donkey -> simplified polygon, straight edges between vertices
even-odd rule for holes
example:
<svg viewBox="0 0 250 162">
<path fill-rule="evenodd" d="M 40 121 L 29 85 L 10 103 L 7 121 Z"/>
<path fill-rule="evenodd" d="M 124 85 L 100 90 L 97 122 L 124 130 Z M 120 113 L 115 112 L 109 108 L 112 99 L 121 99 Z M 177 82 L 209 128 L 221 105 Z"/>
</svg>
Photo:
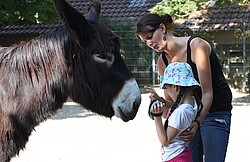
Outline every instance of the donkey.
<svg viewBox="0 0 250 162">
<path fill-rule="evenodd" d="M 17 155 L 21 149 L 24 149 L 29 137 L 35 126 L 52 116 L 66 101 L 69 96 L 75 102 L 80 104 L 85 108 L 100 115 L 110 118 L 116 116 L 126 122 L 135 118 L 141 101 L 141 96 L 139 88 L 134 78 L 128 69 L 120 54 L 120 43 L 118 37 L 98 22 L 100 11 L 100 4 L 96 2 L 90 7 L 89 12 L 86 18 L 64 0 L 55 0 L 55 5 L 63 24 L 55 30 L 49 33 L 41 35 L 34 39 L 7 47 L 0 47 L 0 162 L 9 162 L 13 156 Z"/>
</svg>

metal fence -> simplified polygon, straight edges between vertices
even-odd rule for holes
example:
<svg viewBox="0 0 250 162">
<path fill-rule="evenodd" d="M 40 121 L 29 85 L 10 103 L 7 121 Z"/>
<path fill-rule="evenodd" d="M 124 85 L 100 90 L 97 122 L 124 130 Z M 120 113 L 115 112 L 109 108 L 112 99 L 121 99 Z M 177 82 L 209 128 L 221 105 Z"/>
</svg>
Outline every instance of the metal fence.
<svg viewBox="0 0 250 162">
<path fill-rule="evenodd" d="M 137 38 L 136 38 L 134 30 L 124 32 L 127 34 L 122 33 L 123 37 L 120 37 L 120 33 L 116 32 L 119 36 L 121 41 L 122 47 L 122 55 L 129 68 L 132 72 L 134 76 L 135 76 L 139 86 L 150 85 L 150 86 L 159 84 L 157 68 L 156 64 L 157 58 L 160 55 L 149 48 Z"/>
<path fill-rule="evenodd" d="M 150 49 L 143 43 L 137 39 L 135 35 L 135 31 L 133 29 L 128 31 L 114 31 L 118 36 L 123 35 L 120 37 L 122 44 L 122 54 L 128 66 L 136 78 L 139 86 L 150 85 L 150 86 L 159 85 L 159 81 L 156 62 L 159 54 Z M 249 89 L 250 85 L 250 75 L 249 71 L 250 63 L 250 44 L 249 37 L 244 45 L 240 39 L 238 43 L 230 42 L 226 43 L 220 42 L 216 42 L 212 36 L 211 44 L 217 53 L 221 63 L 223 71 L 227 80 L 231 87 L 241 89 Z M 217 40 L 228 40 L 227 35 L 219 35 Z M 190 34 L 190 33 L 181 31 L 181 35 Z"/>
</svg>

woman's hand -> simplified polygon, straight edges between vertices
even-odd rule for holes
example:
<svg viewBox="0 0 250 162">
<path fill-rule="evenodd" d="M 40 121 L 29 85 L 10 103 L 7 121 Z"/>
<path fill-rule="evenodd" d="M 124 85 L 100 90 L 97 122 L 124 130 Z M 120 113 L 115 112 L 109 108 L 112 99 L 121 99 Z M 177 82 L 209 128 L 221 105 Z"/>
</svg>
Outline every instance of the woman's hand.
<svg viewBox="0 0 250 162">
<path fill-rule="evenodd" d="M 180 139 L 186 142 L 190 143 L 192 141 L 195 136 L 196 132 L 198 128 L 198 124 L 195 122 L 193 122 L 189 128 L 185 131 L 180 133 L 179 138 L 180 136 Z"/>
</svg>

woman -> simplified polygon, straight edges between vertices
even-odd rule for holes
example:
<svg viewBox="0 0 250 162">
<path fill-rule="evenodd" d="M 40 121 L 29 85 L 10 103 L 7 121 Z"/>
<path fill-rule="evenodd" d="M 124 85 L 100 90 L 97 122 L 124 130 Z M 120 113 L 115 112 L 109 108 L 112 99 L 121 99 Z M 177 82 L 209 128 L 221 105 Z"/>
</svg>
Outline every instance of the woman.
<svg viewBox="0 0 250 162">
<path fill-rule="evenodd" d="M 230 88 L 227 83 L 223 74 L 218 58 L 208 42 L 202 38 L 197 36 L 177 37 L 173 35 L 173 25 L 174 25 L 172 17 L 168 14 L 160 16 L 156 14 L 147 14 L 138 20 L 137 24 L 136 33 L 138 37 L 141 41 L 145 42 L 147 46 L 158 52 L 162 53 L 157 62 L 159 75 L 162 77 L 165 69 L 168 64 L 174 62 L 186 62 L 191 65 L 196 80 L 200 82 L 201 88 L 195 91 L 203 104 L 203 108 L 200 113 L 195 122 L 193 122 L 189 129 L 181 134 L 180 138 L 185 141 L 190 142 L 190 147 L 193 159 L 194 162 L 203 162 L 203 154 L 206 162 L 224 162 L 227 149 L 231 123 L 232 95 Z M 172 100 L 165 91 L 165 100 Z"/>
</svg>

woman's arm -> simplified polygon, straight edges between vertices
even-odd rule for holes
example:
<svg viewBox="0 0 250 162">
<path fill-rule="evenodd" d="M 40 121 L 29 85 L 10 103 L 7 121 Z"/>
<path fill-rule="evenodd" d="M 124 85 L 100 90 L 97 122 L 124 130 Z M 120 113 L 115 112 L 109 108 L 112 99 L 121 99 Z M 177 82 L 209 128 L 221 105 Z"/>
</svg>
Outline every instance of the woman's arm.
<svg viewBox="0 0 250 162">
<path fill-rule="evenodd" d="M 203 105 L 203 108 L 199 114 L 199 115 L 196 120 L 200 123 L 201 123 L 209 110 L 213 99 L 212 79 L 211 72 L 210 58 L 209 57 L 211 52 L 211 48 L 208 42 L 200 38 L 195 38 L 191 41 L 190 45 L 192 53 L 191 56 L 192 61 L 196 64 L 200 86 L 201 84 L 202 97 L 201 101 Z M 194 122 L 193 121 L 193 125 L 190 127 L 189 131 L 183 132 L 181 133 L 180 138 L 185 141 L 190 142 L 193 138 L 195 135 L 195 133 L 198 128 L 198 123 Z"/>
<path fill-rule="evenodd" d="M 203 108 L 197 118 L 197 120 L 201 123 L 209 110 L 213 99 L 212 79 L 211 69 L 210 60 L 211 47 L 210 47 L 209 43 L 204 40 L 200 38 L 196 38 L 190 43 L 192 54 L 191 53 L 192 59 L 191 57 L 192 61 L 196 64 L 198 75 L 199 81 L 201 86 L 202 96 L 201 102 L 203 103 Z"/>
</svg>

